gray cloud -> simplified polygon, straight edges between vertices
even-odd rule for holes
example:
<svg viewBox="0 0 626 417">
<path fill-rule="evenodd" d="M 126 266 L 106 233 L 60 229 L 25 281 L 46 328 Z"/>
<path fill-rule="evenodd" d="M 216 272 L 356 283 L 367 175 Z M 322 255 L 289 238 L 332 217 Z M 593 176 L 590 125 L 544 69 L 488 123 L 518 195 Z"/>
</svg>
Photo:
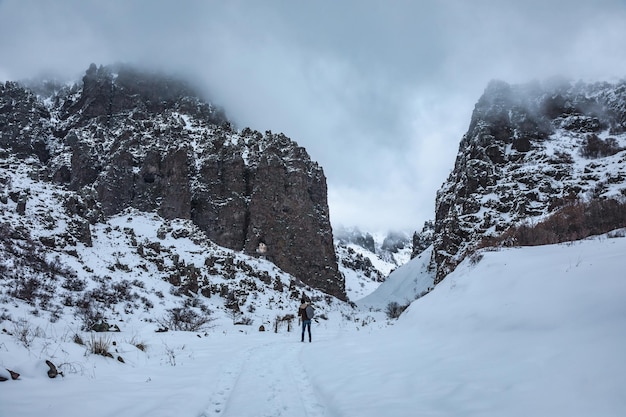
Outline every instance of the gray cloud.
<svg viewBox="0 0 626 417">
<path fill-rule="evenodd" d="M 433 218 L 435 192 L 452 169 L 459 142 L 468 125 L 473 107 L 489 80 L 496 78 L 511 82 L 525 82 L 558 74 L 574 78 L 605 79 L 625 77 L 626 6 L 622 0 L 518 1 L 382 1 L 366 0 L 337 2 L 329 0 L 310 2 L 234 0 L 226 2 L 211 1 L 159 2 L 136 0 L 31 2 L 0 0 L 0 79 L 20 79 L 49 71 L 78 79 L 91 62 L 105 64 L 123 61 L 177 72 L 196 79 L 239 125 L 262 130 L 282 131 L 303 146 L 323 166 L 328 179 L 332 221 L 372 229 L 419 229 L 425 220 Z"/>
</svg>

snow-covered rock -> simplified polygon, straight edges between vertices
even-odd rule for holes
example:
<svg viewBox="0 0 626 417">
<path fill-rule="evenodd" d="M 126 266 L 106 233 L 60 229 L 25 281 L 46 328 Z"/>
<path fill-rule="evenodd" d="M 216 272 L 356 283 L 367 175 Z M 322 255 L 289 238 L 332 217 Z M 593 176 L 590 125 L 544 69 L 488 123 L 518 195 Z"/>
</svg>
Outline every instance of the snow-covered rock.
<svg viewBox="0 0 626 417">
<path fill-rule="evenodd" d="M 612 198 L 622 202 L 626 195 L 626 82 L 590 84 L 554 80 L 547 82 L 513 86 L 499 80 L 491 82 L 475 107 L 469 129 L 461 141 L 454 169 L 437 194 L 433 262 L 437 271 L 436 282 L 440 282 L 470 252 L 485 238 L 497 236 L 514 225 L 535 223 L 546 218 L 575 201 L 587 201 Z M 607 224 L 604 232 L 624 225 L 618 224 Z"/>
</svg>

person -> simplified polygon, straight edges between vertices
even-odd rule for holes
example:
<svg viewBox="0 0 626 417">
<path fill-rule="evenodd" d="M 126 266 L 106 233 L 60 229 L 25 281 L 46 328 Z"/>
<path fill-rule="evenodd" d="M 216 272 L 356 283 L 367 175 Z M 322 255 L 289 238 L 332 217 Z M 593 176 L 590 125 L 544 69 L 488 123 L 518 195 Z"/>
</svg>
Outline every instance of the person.
<svg viewBox="0 0 626 417">
<path fill-rule="evenodd" d="M 298 314 L 302 324 L 301 342 L 304 342 L 305 330 L 308 329 L 309 342 L 311 342 L 311 320 L 307 316 L 306 309 L 309 305 L 306 298 L 303 294 L 302 299 L 302 303 L 299 308 Z"/>
</svg>

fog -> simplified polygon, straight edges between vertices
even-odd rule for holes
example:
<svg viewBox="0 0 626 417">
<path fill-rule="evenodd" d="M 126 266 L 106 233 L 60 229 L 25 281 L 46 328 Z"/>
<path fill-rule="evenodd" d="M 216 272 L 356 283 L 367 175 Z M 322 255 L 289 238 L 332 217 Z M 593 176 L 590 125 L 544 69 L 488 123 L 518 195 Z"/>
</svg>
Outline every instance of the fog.
<svg viewBox="0 0 626 417">
<path fill-rule="evenodd" d="M 452 169 L 460 140 L 469 125 L 472 109 L 491 78 L 514 83 L 522 83 L 557 75 L 582 80 L 613 80 L 626 76 L 626 4 L 623 0 L 513 1 L 345 1 L 318 0 L 314 2 L 258 1 L 106 1 L 62 0 L 51 2 L 0 0 L 0 80 L 16 80 L 43 75 L 79 80 L 91 62 L 101 65 L 124 62 L 190 77 L 242 128 L 248 126 L 261 131 L 283 132 L 301 145 L 324 169 L 328 182 L 331 219 L 335 225 L 357 226 L 372 231 L 394 229 L 411 231 L 421 229 L 424 221 L 434 218 L 435 194 Z"/>
</svg>

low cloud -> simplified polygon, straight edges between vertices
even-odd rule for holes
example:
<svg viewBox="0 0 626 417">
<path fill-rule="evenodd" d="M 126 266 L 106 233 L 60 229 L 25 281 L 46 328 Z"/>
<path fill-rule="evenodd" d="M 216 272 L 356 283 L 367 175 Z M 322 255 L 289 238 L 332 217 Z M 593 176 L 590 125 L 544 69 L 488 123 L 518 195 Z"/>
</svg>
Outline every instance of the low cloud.
<svg viewBox="0 0 626 417">
<path fill-rule="evenodd" d="M 626 8 L 622 0 L 494 2 L 490 1 L 399 1 L 391 3 L 369 0 L 342 2 L 323 0 L 314 2 L 250 1 L 208 2 L 204 1 L 166 2 L 113 0 L 105 2 L 70 0 L 34 4 L 17 0 L 0 1 L 0 79 L 22 79 L 50 72 L 79 79 L 91 62 L 102 64 L 128 62 L 192 77 L 239 126 L 284 133 L 303 146 L 323 166 L 328 182 L 332 222 L 370 229 L 420 229 L 425 220 L 433 219 L 435 193 L 452 169 L 459 142 L 468 127 L 473 107 L 491 78 L 517 83 L 558 75 L 587 79 L 608 79 L 625 77 Z"/>
</svg>

